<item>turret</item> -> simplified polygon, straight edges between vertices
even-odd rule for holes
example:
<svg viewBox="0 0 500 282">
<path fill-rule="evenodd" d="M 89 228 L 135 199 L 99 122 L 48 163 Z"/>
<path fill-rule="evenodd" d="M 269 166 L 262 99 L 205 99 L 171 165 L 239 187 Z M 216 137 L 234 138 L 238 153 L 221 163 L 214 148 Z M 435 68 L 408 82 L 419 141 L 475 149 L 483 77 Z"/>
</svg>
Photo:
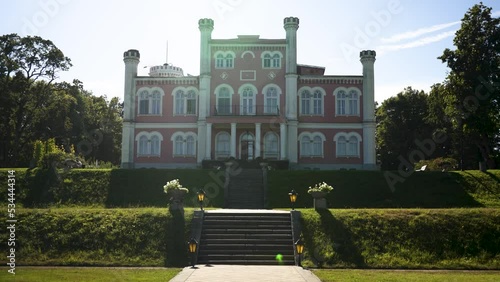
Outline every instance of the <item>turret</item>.
<svg viewBox="0 0 500 282">
<path fill-rule="evenodd" d="M 363 101 L 363 163 L 364 169 L 377 169 L 376 161 L 375 142 L 375 110 L 374 87 L 374 64 L 376 55 L 376 51 L 371 50 L 360 51 L 360 60 L 363 66 L 363 93 L 362 97 Z"/>
<path fill-rule="evenodd" d="M 134 79 L 137 75 L 137 71 L 140 60 L 140 55 L 138 50 L 131 49 L 123 53 L 123 58 L 125 65 L 124 94 L 124 113 L 122 133 L 122 147 L 121 168 L 133 168 L 134 144 L 134 125 L 135 93 L 133 93 L 135 80 Z"/>
<path fill-rule="evenodd" d="M 200 59 L 200 75 L 206 74 L 210 74 L 210 61 L 211 57 L 210 54 L 209 43 L 211 39 L 211 34 L 214 28 L 214 22 L 212 19 L 204 18 L 199 20 L 199 29 L 201 33 Z"/>
<path fill-rule="evenodd" d="M 288 17 L 284 19 L 284 28 L 286 31 L 287 50 L 286 59 L 286 74 L 295 74 L 297 71 L 297 31 L 299 27 L 299 19 L 295 17 Z"/>
<path fill-rule="evenodd" d="M 123 58 L 125 65 L 125 73 L 124 96 L 124 120 L 133 120 L 134 118 L 133 112 L 134 96 L 135 96 L 133 92 L 134 87 L 134 79 L 137 75 L 138 67 L 140 60 L 140 54 L 138 50 L 131 49 L 123 53 Z"/>
<path fill-rule="evenodd" d="M 360 51 L 360 60 L 363 66 L 363 110 L 363 121 L 375 121 L 375 112 L 374 85 L 374 64 L 376 55 L 376 51 L 370 50 Z"/>
</svg>

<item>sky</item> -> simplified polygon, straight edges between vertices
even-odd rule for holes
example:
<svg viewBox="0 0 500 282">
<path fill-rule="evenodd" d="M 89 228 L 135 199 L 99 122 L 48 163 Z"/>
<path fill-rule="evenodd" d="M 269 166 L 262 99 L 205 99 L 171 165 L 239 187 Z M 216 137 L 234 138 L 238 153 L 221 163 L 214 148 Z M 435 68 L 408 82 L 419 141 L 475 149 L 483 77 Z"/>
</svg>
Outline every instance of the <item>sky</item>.
<svg viewBox="0 0 500 282">
<path fill-rule="evenodd" d="M 362 75 L 362 66 L 359 60 L 359 50 L 375 50 L 377 54 L 375 66 L 375 100 L 380 103 L 409 87 L 428 92 L 433 84 L 443 82 L 449 69 L 438 58 L 445 48 L 454 49 L 453 42 L 454 34 L 460 27 L 460 22 L 467 10 L 480 1 L 462 0 L 374 0 L 370 1 L 354 0 L 179 0 L 145 0 L 141 1 L 117 0 L 22 0 L 16 1 L 0 0 L 0 35 L 15 33 L 23 36 L 37 35 L 50 40 L 70 58 L 73 65 L 69 71 L 60 73 L 59 81 L 71 82 L 74 78 L 82 81 L 85 89 L 98 96 L 117 97 L 123 100 L 124 71 L 123 52 L 129 49 L 139 49 L 141 56 L 138 75 L 147 75 L 149 66 L 164 64 L 167 60 L 166 47 L 168 40 L 168 62 L 184 69 L 184 74 L 199 75 L 200 34 L 197 21 L 202 18 L 213 18 L 215 27 L 211 38 L 220 39 L 235 38 L 239 35 L 260 35 L 260 38 L 279 39 L 285 38 L 283 19 L 290 16 L 298 17 L 300 21 L 298 33 L 298 63 L 326 67 L 326 75 Z M 484 0 L 484 5 L 492 7 L 494 16 L 500 16 L 500 1 Z"/>
</svg>

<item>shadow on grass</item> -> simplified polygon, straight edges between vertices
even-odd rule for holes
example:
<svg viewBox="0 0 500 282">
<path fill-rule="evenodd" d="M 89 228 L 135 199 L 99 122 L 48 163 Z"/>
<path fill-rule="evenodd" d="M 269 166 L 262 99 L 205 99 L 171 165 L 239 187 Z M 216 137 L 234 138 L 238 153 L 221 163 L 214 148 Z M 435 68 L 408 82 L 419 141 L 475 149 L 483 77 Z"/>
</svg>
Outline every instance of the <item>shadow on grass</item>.
<svg viewBox="0 0 500 282">
<path fill-rule="evenodd" d="M 170 212 L 173 218 L 167 223 L 165 231 L 167 235 L 165 261 L 164 265 L 167 267 L 183 267 L 188 265 L 187 246 L 185 240 L 186 227 L 185 223 L 184 212 L 179 209 L 170 209 Z"/>
<path fill-rule="evenodd" d="M 320 209 L 316 210 L 320 217 L 322 232 L 328 236 L 329 241 L 333 243 L 334 255 L 331 261 L 323 261 L 325 257 L 321 254 L 326 250 L 320 246 L 314 246 L 312 238 L 305 238 L 307 244 L 313 247 L 314 252 L 311 257 L 311 258 L 320 268 L 323 262 L 324 262 L 330 265 L 343 267 L 366 268 L 365 260 L 356 244 L 352 233 L 343 222 L 333 216 L 330 210 L 326 209 Z"/>
</svg>

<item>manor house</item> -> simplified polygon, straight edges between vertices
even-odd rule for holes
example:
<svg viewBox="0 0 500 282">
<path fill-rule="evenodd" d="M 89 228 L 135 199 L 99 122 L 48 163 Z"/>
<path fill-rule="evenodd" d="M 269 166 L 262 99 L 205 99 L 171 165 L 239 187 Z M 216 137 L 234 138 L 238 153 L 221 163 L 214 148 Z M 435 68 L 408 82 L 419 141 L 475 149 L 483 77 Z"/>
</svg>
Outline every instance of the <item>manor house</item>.
<svg viewBox="0 0 500 282">
<path fill-rule="evenodd" d="M 325 75 L 325 67 L 297 64 L 297 34 L 300 19 L 288 16 L 284 21 L 285 39 L 264 39 L 257 35 L 241 35 L 231 39 L 213 39 L 211 35 L 215 22 L 211 19 L 199 19 L 199 29 L 201 34 L 200 55 L 200 74 L 196 76 L 184 75 L 182 68 L 167 64 L 150 67 L 149 76 L 137 76 L 140 54 L 138 50 L 129 50 L 124 53 L 125 73 L 123 134 L 122 138 L 122 168 L 191 168 L 200 167 L 203 160 L 224 160 L 230 157 L 242 160 L 253 160 L 257 158 L 288 161 L 290 169 L 376 169 L 374 99 L 374 73 L 375 51 L 360 51 L 362 75 Z"/>
</svg>

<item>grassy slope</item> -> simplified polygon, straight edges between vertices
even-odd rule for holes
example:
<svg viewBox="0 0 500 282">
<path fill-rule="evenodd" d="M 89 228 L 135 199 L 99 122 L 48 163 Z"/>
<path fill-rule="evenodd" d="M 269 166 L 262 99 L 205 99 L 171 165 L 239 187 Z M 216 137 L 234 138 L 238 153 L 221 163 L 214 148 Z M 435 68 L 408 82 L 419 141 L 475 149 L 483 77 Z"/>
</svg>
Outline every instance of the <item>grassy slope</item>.
<svg viewBox="0 0 500 282">
<path fill-rule="evenodd" d="M 500 209 L 413 209 L 407 210 L 385 209 L 329 210 L 318 211 L 302 210 L 303 220 L 303 233 L 306 245 L 305 264 L 310 266 L 321 264 L 331 267 L 380 268 L 401 268 L 500 269 Z"/>
<path fill-rule="evenodd" d="M 307 188 L 317 183 L 325 181 L 333 186 L 334 190 L 327 197 L 329 207 L 336 208 L 441 208 L 468 207 L 500 207 L 500 170 L 492 170 L 485 173 L 474 171 L 456 171 L 444 173 L 438 172 L 417 172 L 399 182 L 391 189 L 386 179 L 387 172 L 365 171 L 269 171 L 269 206 L 274 208 L 291 206 L 287 195 L 291 189 L 295 189 L 299 194 L 295 207 L 312 207 L 313 203 L 312 199 L 307 193 Z"/>
</svg>

